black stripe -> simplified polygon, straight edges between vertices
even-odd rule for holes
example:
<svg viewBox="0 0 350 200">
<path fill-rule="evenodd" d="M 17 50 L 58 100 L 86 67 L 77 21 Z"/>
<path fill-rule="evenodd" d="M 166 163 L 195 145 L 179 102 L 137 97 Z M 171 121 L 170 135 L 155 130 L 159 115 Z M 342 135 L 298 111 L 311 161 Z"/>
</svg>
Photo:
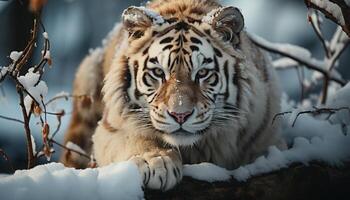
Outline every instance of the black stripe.
<svg viewBox="0 0 350 200">
<path fill-rule="evenodd" d="M 214 50 L 215 54 L 219 57 L 222 57 L 223 56 L 221 52 L 221 51 L 216 48 L 214 48 Z"/>
<path fill-rule="evenodd" d="M 213 87 L 217 85 L 219 81 L 219 78 L 217 74 L 216 73 L 212 74 L 211 76 L 209 76 L 208 80 L 211 79 L 212 76 L 215 76 L 215 78 L 214 82 L 209 84 L 209 85 Z"/>
<path fill-rule="evenodd" d="M 198 39 L 194 37 L 192 37 L 190 38 L 191 42 L 192 42 L 196 44 L 201 44 L 202 46 L 202 42 Z"/>
<path fill-rule="evenodd" d="M 149 58 L 149 56 L 147 56 L 144 62 L 143 71 L 147 69 L 147 65 Z"/>
<path fill-rule="evenodd" d="M 134 80 L 135 88 L 134 95 L 137 100 L 139 100 L 139 99 L 142 95 L 138 89 L 137 84 L 137 73 L 139 65 L 138 66 L 138 62 L 137 59 L 134 63 Z"/>
<path fill-rule="evenodd" d="M 123 75 L 125 77 L 121 77 L 124 78 L 123 90 L 126 91 L 127 91 L 127 90 L 131 85 L 131 76 L 130 67 L 128 63 L 128 59 L 126 59 L 125 62 L 124 70 Z"/>
<path fill-rule="evenodd" d="M 159 62 L 158 63 L 158 58 L 156 57 L 152 57 L 154 58 L 150 58 L 149 61 L 150 62 L 154 64 L 158 64 Z"/>
<path fill-rule="evenodd" d="M 144 52 L 143 50 L 143 55 L 146 55 L 147 54 L 150 47 L 149 45 L 147 48 L 145 48 Z"/>
<path fill-rule="evenodd" d="M 233 77 L 233 84 L 237 86 L 237 90 L 236 103 L 236 107 L 239 108 L 240 108 L 241 94 L 241 86 L 240 81 L 241 73 L 239 65 L 240 61 L 239 62 L 238 58 L 234 66 L 235 73 Z"/>
<path fill-rule="evenodd" d="M 204 32 L 208 35 L 209 35 L 210 37 L 211 33 L 210 29 L 205 29 Z"/>
<path fill-rule="evenodd" d="M 197 125 L 203 123 L 209 119 L 210 117 L 210 115 L 208 116 L 204 119 L 203 120 L 192 123 L 192 125 Z M 198 118 L 198 117 L 197 116 L 197 118 Z"/>
<path fill-rule="evenodd" d="M 175 25 L 175 28 L 177 31 L 182 30 L 188 30 L 189 29 L 189 25 L 185 22 L 182 21 L 178 23 Z"/>
<path fill-rule="evenodd" d="M 217 59 L 215 55 L 214 58 L 214 69 L 216 72 L 220 72 L 218 60 Z"/>
<path fill-rule="evenodd" d="M 226 87 L 224 96 L 225 100 L 227 100 L 229 96 L 229 78 L 228 65 L 228 61 L 225 61 L 224 66 L 224 74 L 226 82 Z"/>
<path fill-rule="evenodd" d="M 184 48 L 182 48 L 182 51 L 184 55 L 190 55 L 190 53 Z"/>
<path fill-rule="evenodd" d="M 189 72 L 190 70 L 191 72 L 192 67 L 188 62 L 186 59 L 186 56 L 184 59 L 184 62 Z M 189 57 L 188 58 L 191 60 Z"/>
<path fill-rule="evenodd" d="M 199 51 L 199 48 L 197 46 L 191 45 L 190 48 L 192 51 Z"/>
<path fill-rule="evenodd" d="M 148 82 L 147 76 L 149 76 L 149 75 L 145 73 L 142 77 L 142 80 L 144 84 L 148 87 L 151 87 L 152 86 L 151 83 Z"/>
<path fill-rule="evenodd" d="M 163 51 L 168 50 L 166 49 L 170 49 L 174 46 L 170 44 L 170 45 L 165 46 L 163 49 Z"/>
<path fill-rule="evenodd" d="M 161 44 L 168 43 L 172 42 L 173 38 L 171 37 L 167 37 L 163 39 L 159 42 Z"/>
</svg>

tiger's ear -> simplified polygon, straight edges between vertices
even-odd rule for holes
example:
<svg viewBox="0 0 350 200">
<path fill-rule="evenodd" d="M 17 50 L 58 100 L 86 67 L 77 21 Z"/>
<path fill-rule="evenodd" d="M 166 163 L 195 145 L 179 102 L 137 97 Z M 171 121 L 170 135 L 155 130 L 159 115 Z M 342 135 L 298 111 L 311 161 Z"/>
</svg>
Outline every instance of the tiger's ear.
<svg viewBox="0 0 350 200">
<path fill-rule="evenodd" d="M 244 19 L 242 14 L 238 8 L 230 6 L 226 6 L 228 7 L 223 7 L 216 9 L 209 13 L 202 20 L 210 24 L 213 28 L 215 30 L 221 35 L 223 40 L 226 41 L 230 41 L 234 44 L 238 44 L 239 40 L 239 33 L 243 30 L 244 26 Z"/>
<path fill-rule="evenodd" d="M 144 7 L 139 7 L 131 6 L 124 10 L 122 17 L 123 24 L 126 29 L 129 33 L 130 35 L 135 36 L 139 35 L 144 33 L 145 30 L 155 24 L 160 24 L 165 23 L 163 19 L 159 14 Z"/>
</svg>

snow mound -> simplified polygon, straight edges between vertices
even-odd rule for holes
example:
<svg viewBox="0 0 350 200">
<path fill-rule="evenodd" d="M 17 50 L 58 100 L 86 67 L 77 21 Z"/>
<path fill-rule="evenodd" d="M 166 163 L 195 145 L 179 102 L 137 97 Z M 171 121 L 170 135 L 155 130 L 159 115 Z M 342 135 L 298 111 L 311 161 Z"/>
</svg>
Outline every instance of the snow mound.
<svg viewBox="0 0 350 200">
<path fill-rule="evenodd" d="M 0 187 L 1 199 L 12 200 L 18 199 L 37 200 L 63 200 L 75 200 L 79 199 L 90 200 L 128 199 L 132 200 L 137 199 L 143 199 L 143 192 L 141 186 L 141 178 L 139 175 L 137 167 L 135 164 L 128 162 L 122 162 L 117 164 L 113 164 L 105 167 L 93 169 L 78 170 L 71 168 L 65 168 L 62 164 L 56 163 L 52 163 L 38 166 L 30 170 L 22 170 L 16 171 L 14 175 L 2 177 L 0 180 Z"/>
<path fill-rule="evenodd" d="M 349 108 L 340 111 L 335 114 L 336 115 L 331 116 L 330 121 L 334 124 L 345 124 L 349 126 L 350 126 L 350 83 L 347 84 L 347 85 L 337 91 L 330 99 L 328 105 L 328 107 L 335 108 Z"/>
<path fill-rule="evenodd" d="M 23 52 L 21 51 L 12 51 L 10 54 L 10 58 L 15 62 L 19 59 Z"/>
<path fill-rule="evenodd" d="M 193 165 L 184 165 L 184 175 L 189 176 L 195 179 L 209 182 L 222 181 L 228 181 L 232 177 L 239 181 L 245 181 L 252 177 L 286 168 L 294 163 L 302 163 L 306 165 L 310 162 L 315 161 L 325 162 L 331 165 L 340 166 L 346 161 L 350 161 L 350 136 L 346 135 L 339 135 L 335 134 L 334 136 L 328 136 L 324 138 L 315 136 L 310 139 L 307 139 L 303 137 L 295 137 L 293 147 L 287 150 L 281 151 L 274 146 L 269 147 L 267 155 L 258 157 L 254 162 L 240 167 L 232 171 L 222 168 L 210 163 L 204 163 Z"/>
<path fill-rule="evenodd" d="M 183 172 L 184 176 L 188 176 L 198 180 L 206 181 L 210 182 L 221 181 L 225 181 L 229 180 L 231 176 L 230 175 L 226 169 L 222 168 L 211 163 L 199 163 L 201 164 L 189 165 L 184 165 Z"/>
</svg>

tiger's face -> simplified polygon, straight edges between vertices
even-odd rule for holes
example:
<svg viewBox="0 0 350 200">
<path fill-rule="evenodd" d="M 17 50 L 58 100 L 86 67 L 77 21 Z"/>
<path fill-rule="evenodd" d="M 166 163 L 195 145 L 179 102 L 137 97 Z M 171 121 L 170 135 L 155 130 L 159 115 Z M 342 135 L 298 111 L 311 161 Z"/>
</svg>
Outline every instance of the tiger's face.
<svg viewBox="0 0 350 200">
<path fill-rule="evenodd" d="M 215 95 L 218 94 L 221 87 L 221 81 L 216 59 L 213 48 L 208 41 L 202 39 L 191 30 L 183 31 L 174 29 L 162 37 L 155 39 L 149 48 L 148 55 L 145 60 L 145 69 L 140 70 L 141 80 L 137 83 L 141 93 L 147 94 L 147 101 L 150 106 L 150 115 L 153 126 L 157 129 L 167 133 L 176 134 L 189 135 L 197 133 L 205 129 L 209 126 L 215 106 Z"/>
<path fill-rule="evenodd" d="M 214 44 L 215 40 L 211 37 L 209 25 L 203 25 L 201 21 L 194 21 L 190 22 L 185 19 L 171 20 L 163 22 L 161 28 L 155 29 L 150 28 L 141 33 L 139 29 L 130 33 L 131 40 L 130 44 L 138 43 L 138 50 L 133 52 L 128 56 L 127 61 L 128 65 L 131 69 L 130 74 L 132 80 L 127 92 L 132 105 L 137 105 L 133 111 L 137 110 L 136 115 L 138 114 L 150 122 L 155 129 L 163 133 L 163 139 L 167 142 L 173 145 L 190 145 L 197 141 L 206 131 L 210 126 L 214 126 L 216 122 L 227 119 L 231 115 L 235 114 L 234 100 L 230 102 L 228 93 L 229 88 L 228 81 L 232 76 L 228 75 L 230 69 L 227 69 L 230 62 L 234 63 L 235 59 L 221 50 Z M 144 39 L 147 35 L 152 35 L 152 38 Z M 139 112 L 148 112 L 148 116 L 144 115 Z M 232 42 L 233 38 L 232 35 L 228 42 Z M 131 23 L 124 19 L 124 23 Z M 150 18 L 147 14 L 146 19 Z"/>
</svg>

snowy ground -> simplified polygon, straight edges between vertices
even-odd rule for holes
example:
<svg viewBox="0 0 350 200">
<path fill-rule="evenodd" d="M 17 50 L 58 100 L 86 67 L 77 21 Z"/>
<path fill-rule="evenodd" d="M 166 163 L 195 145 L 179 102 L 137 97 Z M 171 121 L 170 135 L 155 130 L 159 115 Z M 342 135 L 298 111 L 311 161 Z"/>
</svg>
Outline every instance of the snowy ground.
<svg viewBox="0 0 350 200">
<path fill-rule="evenodd" d="M 136 165 L 128 162 L 124 162 L 105 167 L 94 169 L 77 170 L 70 168 L 65 168 L 61 163 L 52 163 L 35 167 L 31 170 L 18 170 L 14 175 L 5 177 L 0 179 L 0 187 L 1 199 L 12 200 L 22 199 L 33 200 L 49 199 L 52 200 L 76 200 L 80 199 L 89 200 L 126 199 L 134 200 L 135 199 L 143 199 L 143 192 L 140 184 L 141 180 Z"/>
</svg>

